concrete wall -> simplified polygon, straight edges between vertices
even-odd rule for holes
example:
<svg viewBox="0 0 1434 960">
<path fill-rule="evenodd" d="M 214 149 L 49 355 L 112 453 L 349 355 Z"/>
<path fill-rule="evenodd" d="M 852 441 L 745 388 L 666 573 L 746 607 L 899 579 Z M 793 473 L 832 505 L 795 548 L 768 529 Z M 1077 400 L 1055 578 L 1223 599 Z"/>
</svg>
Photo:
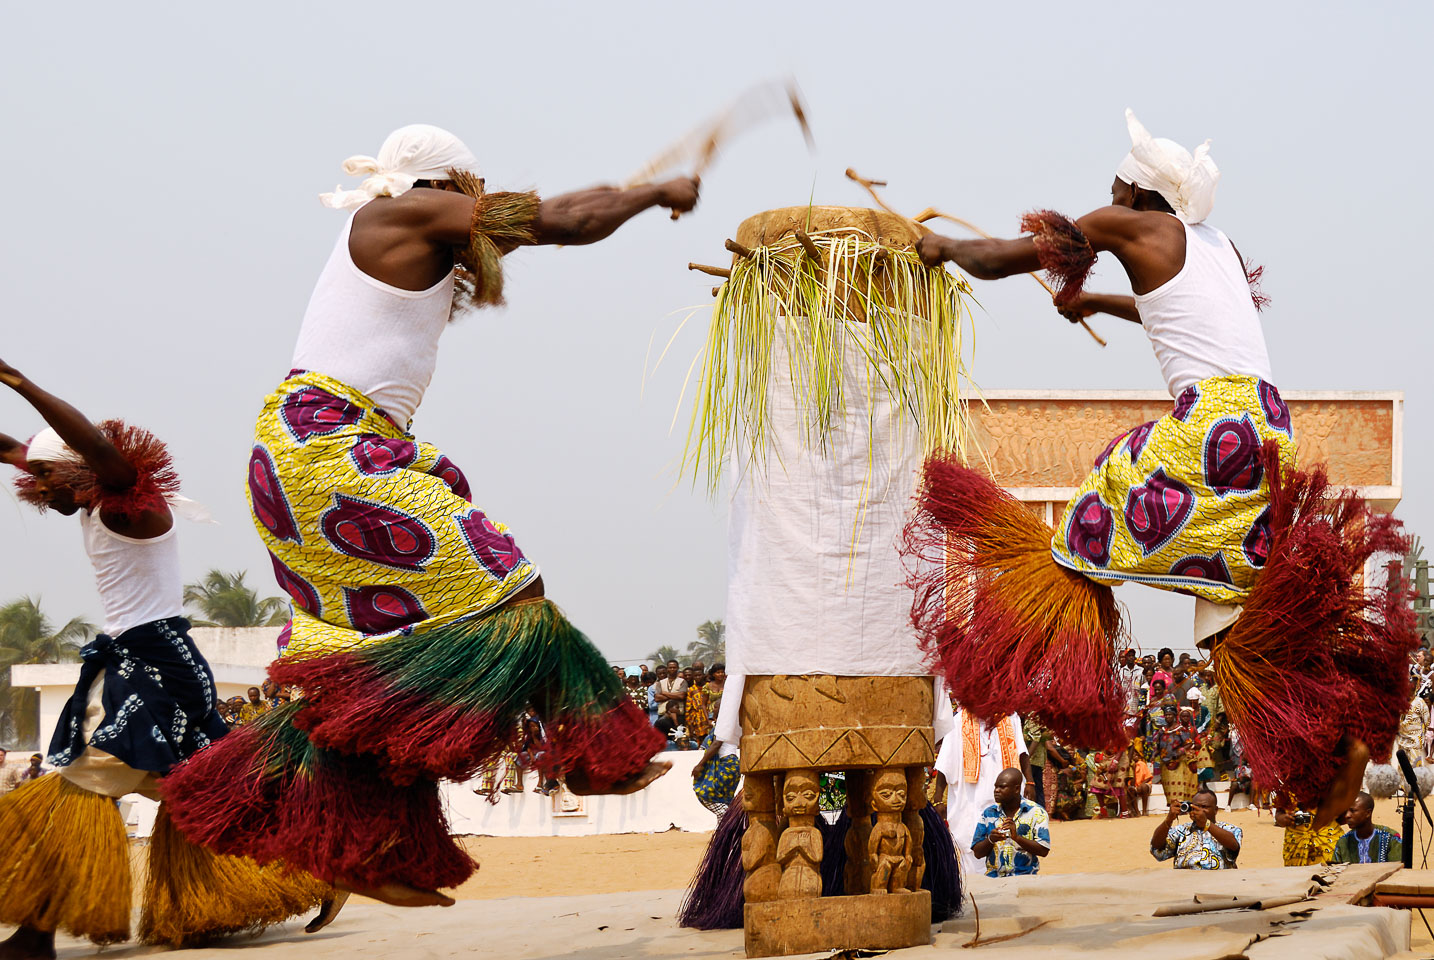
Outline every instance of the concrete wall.
<svg viewBox="0 0 1434 960">
<path fill-rule="evenodd" d="M 674 829 L 696 832 L 715 829 L 717 818 L 697 801 L 692 789 L 691 770 L 702 754 L 699 750 L 662 753 L 661 759 L 673 761 L 673 770 L 636 795 L 581 797 L 582 812 L 560 816 L 554 811 L 572 798 L 534 793 L 537 782 L 535 775 L 526 776 L 522 794 L 499 794 L 495 805 L 472 791 L 478 781 L 468 784 L 445 782 L 440 786 L 453 835 L 514 836 L 582 836 L 625 833 L 654 833 Z M 127 797 L 122 808 L 134 837 L 147 837 L 151 833 L 158 804 L 136 795 Z"/>
</svg>

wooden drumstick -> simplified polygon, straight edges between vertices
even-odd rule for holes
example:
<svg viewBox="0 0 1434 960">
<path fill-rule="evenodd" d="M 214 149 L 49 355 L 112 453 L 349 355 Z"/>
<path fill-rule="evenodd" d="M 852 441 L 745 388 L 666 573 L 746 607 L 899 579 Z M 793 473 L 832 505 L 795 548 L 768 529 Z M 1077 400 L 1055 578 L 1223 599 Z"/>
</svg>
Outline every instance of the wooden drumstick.
<svg viewBox="0 0 1434 960">
<path fill-rule="evenodd" d="M 889 213 L 915 223 L 922 224 L 931 219 L 940 218 L 949 220 L 987 239 L 994 239 L 991 234 L 985 232 L 966 221 L 928 208 L 915 218 L 907 217 L 888 206 L 874 188 L 887 186 L 887 181 L 864 179 L 851 168 L 847 168 L 845 172 L 846 176 L 864 188 L 879 207 Z M 1102 347 L 1107 346 L 1107 342 L 1088 325 L 1082 318 L 1078 323 Z M 1028 274 L 1054 297 L 1054 291 L 1044 280 L 1034 273 Z"/>
</svg>

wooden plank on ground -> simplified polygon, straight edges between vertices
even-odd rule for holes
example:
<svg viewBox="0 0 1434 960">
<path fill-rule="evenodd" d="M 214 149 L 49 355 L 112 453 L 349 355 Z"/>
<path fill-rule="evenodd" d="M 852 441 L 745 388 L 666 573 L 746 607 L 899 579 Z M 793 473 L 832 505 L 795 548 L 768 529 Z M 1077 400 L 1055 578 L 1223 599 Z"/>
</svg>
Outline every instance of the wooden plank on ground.
<svg viewBox="0 0 1434 960">
<path fill-rule="evenodd" d="M 1410 869 L 1400 871 L 1387 879 L 1381 881 L 1375 888 L 1375 892 L 1402 895 L 1434 895 L 1434 870 L 1422 870 Z"/>
<path fill-rule="evenodd" d="M 1334 875 L 1334 882 L 1319 895 L 1316 899 L 1342 903 L 1357 904 L 1374 894 L 1376 886 L 1402 870 L 1402 863 L 1374 863 L 1338 865 L 1328 868 Z"/>
</svg>

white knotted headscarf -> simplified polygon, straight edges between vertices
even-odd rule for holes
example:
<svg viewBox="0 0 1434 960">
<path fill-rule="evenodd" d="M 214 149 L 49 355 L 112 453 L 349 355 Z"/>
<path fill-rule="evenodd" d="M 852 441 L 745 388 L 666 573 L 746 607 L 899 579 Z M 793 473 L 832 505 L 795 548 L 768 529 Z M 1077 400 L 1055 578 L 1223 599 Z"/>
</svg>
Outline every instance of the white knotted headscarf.
<svg viewBox="0 0 1434 960">
<path fill-rule="evenodd" d="M 1202 221 L 1211 213 L 1220 174 L 1218 168 L 1209 155 L 1210 141 L 1206 140 L 1193 154 L 1172 140 L 1152 137 L 1128 107 L 1125 114 L 1133 147 L 1117 168 L 1116 176 L 1124 182 L 1159 193 L 1171 206 L 1177 216 L 1184 222 L 1194 224 Z"/>
<path fill-rule="evenodd" d="M 453 134 L 441 128 L 425 124 L 415 124 L 399 128 L 386 138 L 377 156 L 356 155 L 344 161 L 343 170 L 349 176 L 367 176 L 357 190 L 345 191 L 336 186 L 334 193 L 320 194 L 321 202 L 329 208 L 351 209 L 379 196 L 400 196 L 409 190 L 418 179 L 445 180 L 451 167 L 477 174 L 477 161 L 469 149 Z"/>
<path fill-rule="evenodd" d="M 53 428 L 47 427 L 36 434 L 27 446 L 25 456 L 27 461 L 36 462 L 65 463 L 83 463 L 83 458 L 67 444 Z"/>
</svg>

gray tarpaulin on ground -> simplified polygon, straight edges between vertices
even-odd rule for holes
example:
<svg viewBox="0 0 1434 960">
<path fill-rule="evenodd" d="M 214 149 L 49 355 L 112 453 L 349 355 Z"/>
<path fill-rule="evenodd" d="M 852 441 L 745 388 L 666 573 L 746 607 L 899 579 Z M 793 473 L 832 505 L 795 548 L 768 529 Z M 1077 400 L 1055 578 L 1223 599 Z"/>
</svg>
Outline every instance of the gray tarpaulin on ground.
<svg viewBox="0 0 1434 960">
<path fill-rule="evenodd" d="M 965 945 L 976 935 L 979 912 L 980 954 L 1002 957 L 1039 957 L 1043 960 L 1071 960 L 1099 955 L 1104 960 L 1148 960 L 1151 956 L 1203 960 L 1248 957 L 1252 960 L 1321 960 L 1380 960 L 1409 947 L 1409 915 L 1398 911 L 1348 905 L 1339 898 L 1317 897 L 1340 872 L 1328 867 L 1220 871 L 1189 871 L 1170 868 L 1114 873 L 1004 879 L 973 878 L 969 888 L 976 906 L 943 926 L 942 942 L 950 935 L 955 945 Z M 1315 894 L 1314 899 L 1264 910 L 1228 911 L 1187 916 L 1154 917 L 1155 909 L 1227 897 L 1277 900 Z M 915 956 L 917 951 L 903 951 L 891 956 Z"/>
<path fill-rule="evenodd" d="M 1195 894 L 1275 897 L 1308 891 L 1314 871 L 1292 868 L 1211 873 L 1157 868 L 1116 874 L 1066 875 L 996 881 L 977 876 L 971 883 L 981 912 L 981 939 L 1031 931 L 1009 940 L 963 950 L 974 934 L 974 915 L 945 924 L 932 945 L 887 953 L 889 960 L 977 960 L 987 954 L 1000 960 L 1126 960 L 1381 960 L 1409 948 L 1409 913 L 1389 909 L 1348 906 L 1337 896 L 1269 911 L 1155 919 L 1149 915 L 1162 903 L 1191 902 Z M 402 957 L 465 960 L 481 955 L 517 960 L 664 958 L 735 960 L 744 957 L 742 930 L 694 931 L 679 929 L 674 919 L 682 891 L 647 891 L 578 896 L 461 901 L 450 909 L 407 910 L 354 900 L 331 927 L 312 937 L 300 933 L 302 921 L 271 929 L 257 938 L 235 937 L 213 946 L 184 951 L 184 960 L 234 960 L 239 949 L 246 960 L 359 960 Z M 93 945 L 62 936 L 58 943 L 61 960 L 94 957 Z M 123 945 L 106 949 L 104 956 L 119 959 L 170 953 L 161 948 Z M 1313 909 L 1303 920 L 1293 913 Z"/>
</svg>

